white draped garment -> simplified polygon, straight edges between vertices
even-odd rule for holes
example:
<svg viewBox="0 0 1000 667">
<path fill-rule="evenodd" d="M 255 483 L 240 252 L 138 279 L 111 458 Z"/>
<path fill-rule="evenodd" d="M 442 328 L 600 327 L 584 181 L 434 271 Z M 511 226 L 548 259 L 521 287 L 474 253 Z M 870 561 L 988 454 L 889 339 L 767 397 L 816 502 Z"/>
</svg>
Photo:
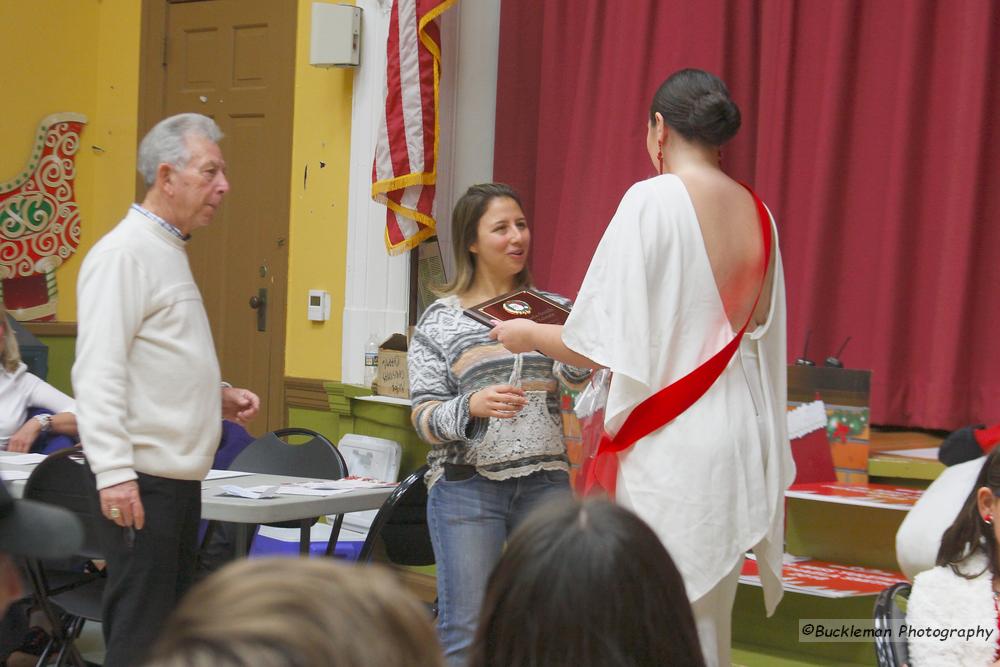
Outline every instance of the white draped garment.
<svg viewBox="0 0 1000 667">
<path fill-rule="evenodd" d="M 783 494 L 795 475 L 787 436 L 786 325 L 784 282 L 776 230 L 771 219 L 775 265 L 768 321 L 744 336 L 737 353 L 711 388 L 688 410 L 620 455 L 616 500 L 637 513 L 655 530 L 680 570 L 692 603 L 710 591 L 734 566 L 743 553 L 752 547 L 758 561 L 769 616 L 782 596 Z M 607 432 L 614 434 L 632 409 L 651 395 L 689 373 L 725 346 L 744 323 L 729 323 L 715 280 L 693 204 L 680 178 L 667 173 L 633 185 L 624 196 L 595 253 L 562 335 L 565 345 L 613 371 L 605 418 Z"/>
</svg>

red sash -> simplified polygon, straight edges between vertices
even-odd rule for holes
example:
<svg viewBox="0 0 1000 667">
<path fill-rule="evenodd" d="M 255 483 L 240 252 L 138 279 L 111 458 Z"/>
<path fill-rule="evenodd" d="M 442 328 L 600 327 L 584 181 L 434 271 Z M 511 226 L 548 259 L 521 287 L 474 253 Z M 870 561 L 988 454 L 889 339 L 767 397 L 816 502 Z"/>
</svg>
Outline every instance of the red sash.
<svg viewBox="0 0 1000 667">
<path fill-rule="evenodd" d="M 613 439 L 605 432 L 599 444 L 596 456 L 582 468 L 581 473 L 584 477 L 583 494 L 599 493 L 601 488 L 610 497 L 614 498 L 619 464 L 618 454 L 633 445 L 636 441 L 665 426 L 695 403 L 721 375 L 734 355 L 751 320 L 764 288 L 764 282 L 771 255 L 772 237 L 770 218 L 765 206 L 749 186 L 741 183 L 753 197 L 759 217 L 764 246 L 761 286 L 746 322 L 732 340 L 711 358 L 683 377 L 654 394 L 635 407 Z"/>
</svg>

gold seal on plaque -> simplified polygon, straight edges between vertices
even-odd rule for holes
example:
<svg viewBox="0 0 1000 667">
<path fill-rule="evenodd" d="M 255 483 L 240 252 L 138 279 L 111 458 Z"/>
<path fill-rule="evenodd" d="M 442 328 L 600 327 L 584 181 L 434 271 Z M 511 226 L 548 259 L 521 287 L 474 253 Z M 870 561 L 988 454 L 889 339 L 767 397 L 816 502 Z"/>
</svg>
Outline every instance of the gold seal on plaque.
<svg viewBox="0 0 1000 667">
<path fill-rule="evenodd" d="M 532 309 L 528 303 L 520 300 L 511 300 L 503 303 L 502 307 L 505 312 L 517 317 L 527 317 L 531 315 Z"/>
</svg>

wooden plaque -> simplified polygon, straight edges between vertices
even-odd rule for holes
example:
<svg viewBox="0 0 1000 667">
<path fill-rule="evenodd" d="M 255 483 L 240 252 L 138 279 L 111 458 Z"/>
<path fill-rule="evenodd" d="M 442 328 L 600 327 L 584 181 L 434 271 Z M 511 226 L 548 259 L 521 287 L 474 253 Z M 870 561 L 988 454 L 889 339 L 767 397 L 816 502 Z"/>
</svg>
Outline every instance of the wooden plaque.
<svg viewBox="0 0 1000 667">
<path fill-rule="evenodd" d="M 491 328 L 494 326 L 493 321 L 503 321 L 520 318 L 529 319 L 542 324 L 564 324 L 569 314 L 568 308 L 532 289 L 523 289 L 499 296 L 465 310 L 466 315 Z"/>
</svg>

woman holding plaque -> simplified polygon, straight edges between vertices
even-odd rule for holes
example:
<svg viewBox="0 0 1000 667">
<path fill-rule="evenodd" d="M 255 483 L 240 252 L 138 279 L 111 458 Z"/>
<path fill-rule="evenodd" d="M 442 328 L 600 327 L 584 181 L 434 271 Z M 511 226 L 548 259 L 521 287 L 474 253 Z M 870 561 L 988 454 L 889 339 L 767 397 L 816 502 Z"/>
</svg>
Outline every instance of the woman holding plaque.
<svg viewBox="0 0 1000 667">
<path fill-rule="evenodd" d="M 428 461 L 428 521 L 437 564 L 439 614 L 438 630 L 449 664 L 460 665 L 466 662 L 489 574 L 498 560 L 510 533 L 535 506 L 569 493 L 567 456 L 559 416 L 559 380 L 582 385 L 590 370 L 567 367 L 533 351 L 513 355 L 489 337 L 489 327 L 467 315 L 465 309 L 532 285 L 527 263 L 531 236 L 517 193 L 501 183 L 471 186 L 456 204 L 452 219 L 454 277 L 440 292 L 444 295 L 425 310 L 411 338 L 408 355 L 413 424 L 420 437 L 431 445 Z M 569 301 L 549 292 L 542 295 L 568 308 Z"/>
<path fill-rule="evenodd" d="M 593 257 L 572 313 L 563 327 L 522 321 L 503 322 L 491 333 L 511 351 L 538 350 L 564 362 L 584 365 L 595 363 L 613 371 L 605 415 L 606 434 L 585 480 L 593 487 L 602 487 L 645 520 L 658 534 L 683 575 L 707 664 L 729 664 L 732 607 L 745 552 L 754 549 L 761 576 L 767 612 L 771 613 L 782 595 L 783 492 L 795 475 L 786 432 L 785 311 L 783 280 L 774 224 L 765 206 L 750 189 L 727 176 L 719 166 L 720 147 L 738 132 L 741 115 L 722 80 L 704 71 L 689 69 L 672 74 L 657 90 L 648 115 L 647 150 L 658 175 L 633 185 L 624 196 Z"/>
</svg>

